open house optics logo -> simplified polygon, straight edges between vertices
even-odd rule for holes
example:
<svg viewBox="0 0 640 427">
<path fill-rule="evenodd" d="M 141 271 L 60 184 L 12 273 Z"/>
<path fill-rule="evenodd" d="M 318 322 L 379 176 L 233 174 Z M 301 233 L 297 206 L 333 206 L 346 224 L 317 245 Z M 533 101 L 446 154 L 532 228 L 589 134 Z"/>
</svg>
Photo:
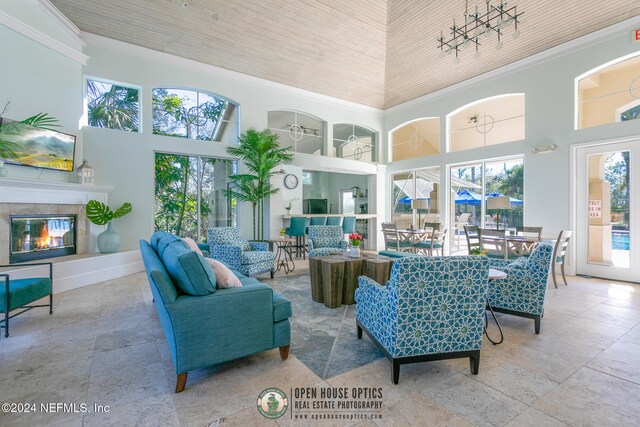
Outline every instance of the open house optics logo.
<svg viewBox="0 0 640 427">
<path fill-rule="evenodd" d="M 265 418 L 275 419 L 280 417 L 285 414 L 288 408 L 288 399 L 286 394 L 281 390 L 277 388 L 269 388 L 262 391 L 258 396 L 257 403 L 258 410 Z"/>
</svg>

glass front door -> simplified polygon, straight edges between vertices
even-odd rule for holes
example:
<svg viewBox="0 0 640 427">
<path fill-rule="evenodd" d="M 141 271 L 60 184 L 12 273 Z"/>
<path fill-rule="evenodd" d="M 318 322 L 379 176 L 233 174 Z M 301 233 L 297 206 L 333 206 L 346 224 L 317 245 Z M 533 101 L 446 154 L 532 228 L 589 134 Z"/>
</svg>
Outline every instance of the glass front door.
<svg viewBox="0 0 640 427">
<path fill-rule="evenodd" d="M 638 179 L 638 141 L 627 142 L 579 148 L 577 153 L 578 193 L 576 210 L 577 214 L 577 273 L 610 279 L 640 282 L 640 265 L 631 261 L 640 259 L 638 236 L 638 201 L 640 197 L 637 183 Z"/>
</svg>

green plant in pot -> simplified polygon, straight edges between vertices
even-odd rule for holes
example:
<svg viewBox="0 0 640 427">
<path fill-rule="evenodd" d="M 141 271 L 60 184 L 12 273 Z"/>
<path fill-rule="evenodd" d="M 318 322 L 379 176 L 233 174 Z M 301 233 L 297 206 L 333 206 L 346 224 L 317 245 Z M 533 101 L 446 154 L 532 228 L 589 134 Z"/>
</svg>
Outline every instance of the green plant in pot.
<svg viewBox="0 0 640 427">
<path fill-rule="evenodd" d="M 100 253 L 105 254 L 114 253 L 118 251 L 121 241 L 119 233 L 112 228 L 112 220 L 122 217 L 128 214 L 132 211 L 132 203 L 126 202 L 120 207 L 114 211 L 105 204 L 96 200 L 90 200 L 86 206 L 86 214 L 88 219 L 93 223 L 97 225 L 107 225 L 107 230 L 99 234 L 97 238 L 97 245 Z"/>
</svg>

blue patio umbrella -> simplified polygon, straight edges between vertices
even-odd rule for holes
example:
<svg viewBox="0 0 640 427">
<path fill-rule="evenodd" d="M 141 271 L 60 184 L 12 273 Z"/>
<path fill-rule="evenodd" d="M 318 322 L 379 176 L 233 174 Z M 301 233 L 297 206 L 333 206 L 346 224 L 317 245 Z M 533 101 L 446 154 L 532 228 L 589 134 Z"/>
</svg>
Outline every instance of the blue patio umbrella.
<svg viewBox="0 0 640 427">
<path fill-rule="evenodd" d="M 479 206 L 481 203 L 482 196 L 478 193 L 472 192 L 468 190 L 462 190 L 457 192 L 457 195 L 455 201 L 456 204 L 466 204 L 470 205 Z M 510 204 L 515 205 L 522 206 L 524 201 L 511 197 L 510 198 Z M 495 192 L 486 194 L 487 198 L 494 197 L 500 197 L 505 195 Z"/>
</svg>

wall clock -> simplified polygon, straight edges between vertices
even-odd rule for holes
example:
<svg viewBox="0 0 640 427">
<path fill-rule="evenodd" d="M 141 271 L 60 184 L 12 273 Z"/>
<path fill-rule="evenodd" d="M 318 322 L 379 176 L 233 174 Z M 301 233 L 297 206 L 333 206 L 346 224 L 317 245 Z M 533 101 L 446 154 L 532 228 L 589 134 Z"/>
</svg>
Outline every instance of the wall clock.
<svg viewBox="0 0 640 427">
<path fill-rule="evenodd" d="M 298 179 L 296 175 L 291 174 L 287 174 L 284 178 L 284 184 L 287 189 L 295 189 L 298 185 Z"/>
</svg>

